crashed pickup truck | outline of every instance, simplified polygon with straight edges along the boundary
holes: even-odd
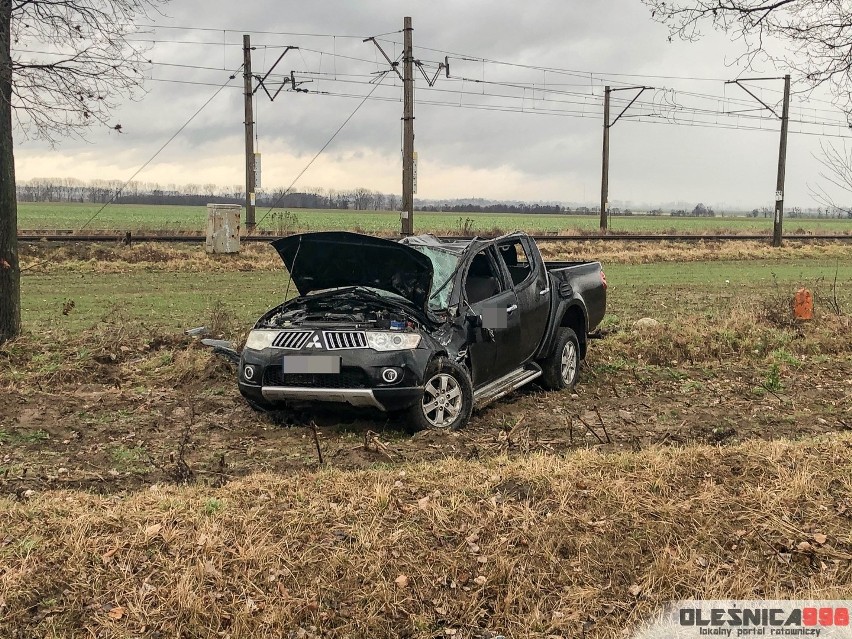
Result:
[[[293,402],[337,402],[374,407],[389,413],[406,413],[413,428],[457,429],[467,422],[474,410],[534,380],[549,391],[569,388],[576,384],[591,335],[605,315],[607,283],[599,262],[545,262],[534,240],[521,231],[494,239],[440,240],[427,234],[395,241],[346,232],[317,232],[290,236],[273,241],[299,295],[268,311],[257,321],[242,350],[238,373],[239,391],[255,409],[278,410]]]

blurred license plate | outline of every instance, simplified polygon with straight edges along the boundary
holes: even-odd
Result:
[[[324,355],[322,356],[310,356],[295,355],[283,357],[282,364],[282,372],[286,374],[339,374],[341,369],[341,357]]]

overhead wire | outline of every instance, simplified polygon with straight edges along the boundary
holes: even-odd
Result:
[[[294,179],[288,187],[275,201],[269,209],[257,223],[259,226],[288,194],[289,194],[296,183],[313,164],[332,142],[348,123],[357,113],[361,108],[370,98],[385,78],[390,72],[390,68],[375,84],[371,90],[361,101],[350,114],[341,124],[328,140],[317,152],[313,157]]]
[[[254,34],[288,36],[339,38],[358,39],[362,40],[367,37],[382,37],[402,33],[402,29],[391,31],[370,36],[346,34],[312,33],[275,31],[242,29],[227,29],[208,27],[193,27],[176,25],[139,24],[139,28],[194,31],[211,32],[223,32],[245,34]]]
[[[534,106],[522,110],[552,112],[558,109],[544,109],[535,105],[535,101],[578,106],[600,106],[601,96],[580,93],[555,91],[553,94],[574,97],[584,97],[583,101],[546,98],[530,98],[525,95],[512,95],[504,93],[490,93],[448,89],[432,86],[423,86],[418,91],[441,93],[450,93],[461,97],[477,98],[481,97],[505,99],[526,102],[531,100]],[[756,121],[773,122],[778,119],[770,116],[704,108],[673,103],[658,103],[639,100],[634,103],[636,107],[644,107],[651,109],[652,113],[640,113],[645,116],[657,116],[668,119],[676,114],[710,115]],[[847,126],[846,122],[825,119],[813,120],[801,116],[789,118],[790,123],[820,126]],[[359,85],[371,84],[363,80],[338,78],[329,81]],[[611,98],[615,104],[620,100],[623,105],[630,102],[629,98]],[[271,78],[285,78],[289,76],[270,73]],[[513,87],[508,83],[493,83],[500,86]],[[742,105],[750,105],[754,103],[744,101]],[[669,113],[668,117],[661,113],[665,111]]]
[[[84,230],[93,220],[99,216],[101,212],[114,202],[124,189],[175,139],[186,129],[189,125],[219,94],[228,84],[236,78],[236,75],[243,66],[241,64],[233,73],[189,118],[148,160],[133,173],[102,207],[95,212],[78,230]]]
[[[456,82],[493,85],[522,90],[531,90],[533,103],[537,100],[550,100],[546,97],[536,98],[536,92],[545,94],[568,95],[588,99],[592,94],[553,88],[559,84],[551,82],[549,86],[537,83],[500,81],[461,77],[442,79]],[[519,67],[540,70],[544,73],[568,73],[578,77],[592,77],[601,82],[607,81],[600,72],[570,70],[532,65],[527,65],[478,57],[427,47],[418,47],[424,49],[451,54],[465,60]],[[753,103],[744,98],[736,98],[662,87],[656,90],[667,91],[686,96],[733,105],[749,106]],[[301,51],[327,56],[376,65],[377,61],[309,48],[302,47],[298,49],[306,68],[308,65]],[[791,113],[806,111],[816,113],[837,114],[837,109],[820,109],[809,105],[809,102],[818,102],[833,106],[833,103],[810,97],[807,102],[791,105]],[[723,81],[719,78],[702,78],[694,76],[612,73],[611,75],[630,77],[667,78],[690,80],[704,80]],[[216,71],[224,69],[182,63],[150,61],[152,65],[169,67]],[[63,55],[63,53],[26,50],[21,50],[31,53],[53,55]],[[275,45],[263,44],[257,46],[265,49],[282,48],[289,45]],[[848,125],[848,122],[833,121],[816,123],[830,125]],[[181,43],[219,46],[224,43],[204,43],[187,41]],[[698,112],[697,108],[679,104],[677,108]],[[713,112],[723,116],[731,115],[724,108]],[[778,93],[778,90],[743,84],[748,86]],[[638,101],[635,106],[650,105],[647,101]],[[306,69],[302,73],[313,75],[319,74]],[[212,31],[214,29],[198,28],[192,30]],[[572,86],[589,86],[584,83],[577,83]],[[613,104],[619,100],[617,96],[612,96]],[[356,74],[336,74],[334,75],[349,75],[354,78]],[[238,43],[226,43],[235,46],[243,46]],[[238,31],[225,29],[223,33]],[[383,40],[396,44],[400,44],[393,40]],[[336,37],[332,34],[324,34],[330,37]],[[307,34],[319,36],[323,34]],[[157,43],[158,39],[150,42]]]

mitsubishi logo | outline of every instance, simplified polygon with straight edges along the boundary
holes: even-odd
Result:
[[[321,349],[322,347],[318,334],[315,333],[312,340],[307,343],[304,348],[311,349],[309,348]]]

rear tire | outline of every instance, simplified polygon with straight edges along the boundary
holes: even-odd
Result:
[[[543,373],[540,379],[541,385],[547,390],[560,390],[573,387],[579,379],[581,362],[579,339],[572,328],[562,327],[558,332],[552,353],[541,363]]]
[[[412,427],[417,430],[431,429],[442,430],[456,430],[467,424],[473,409],[473,390],[471,378],[463,366],[451,360],[440,357],[431,362],[426,370],[423,398],[408,410],[408,419]]]

